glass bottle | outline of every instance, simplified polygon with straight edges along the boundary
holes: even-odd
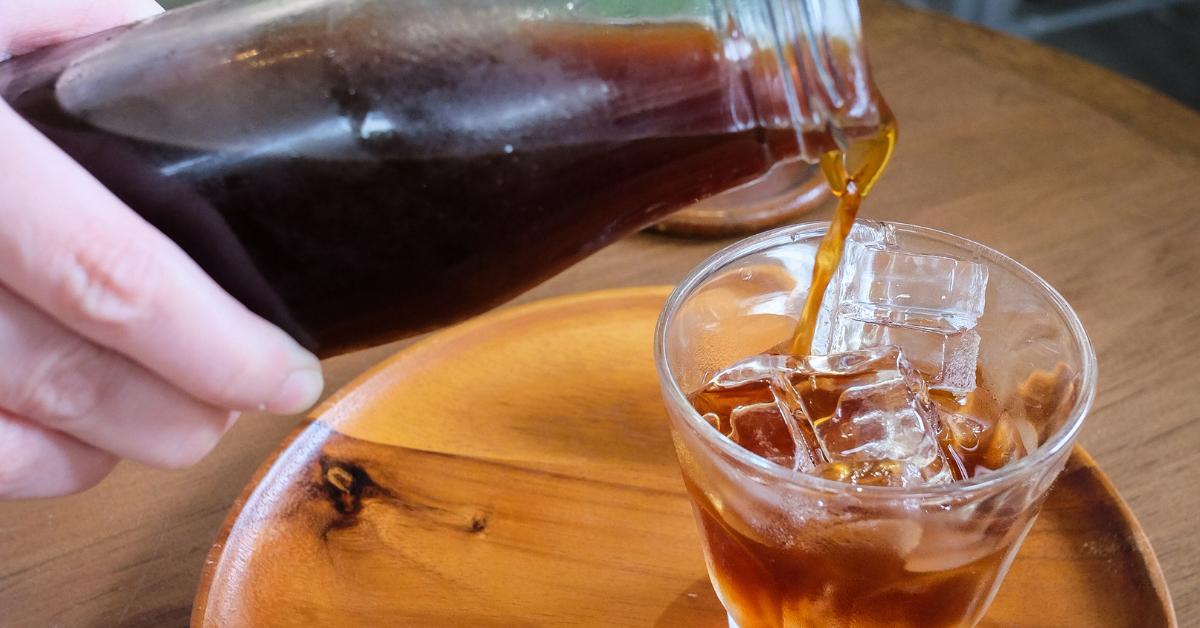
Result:
[[[543,2],[534,0],[207,0],[144,21],[10,59],[0,65],[0,96],[147,220],[173,239],[231,294],[323,357],[448,325],[500,304],[616,239],[706,197],[759,178],[778,163],[799,159],[813,163],[825,152],[877,131],[882,103],[870,79],[855,0],[586,0]]]

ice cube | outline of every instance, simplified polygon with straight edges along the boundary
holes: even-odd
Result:
[[[811,392],[798,385],[800,397],[825,403],[808,403],[806,409],[827,461],[815,470],[824,477],[861,484],[888,485],[938,484],[951,481],[950,468],[939,449],[937,437],[938,421],[936,408],[929,399],[923,379],[907,361],[898,346],[883,346],[859,351],[809,357],[808,362],[816,369],[807,384],[812,387]]]
[[[850,483],[900,486],[951,481],[950,469],[938,446],[936,409],[929,399],[924,382],[897,347],[889,346],[822,356],[760,355],[744,360],[713,376],[708,385],[690,397],[694,407],[725,435],[759,456],[796,470]]]
[[[778,403],[773,401],[740,406],[733,409],[730,418],[731,427],[730,438],[745,448],[762,457],[782,466],[790,467],[794,464],[795,443],[783,414],[784,410]]]
[[[1037,437],[1031,425],[1023,419],[1006,414],[989,421],[971,413],[941,411],[939,415],[943,428],[942,439],[944,451],[951,457],[951,463],[960,466],[959,474],[964,477],[973,477],[993,471],[1019,460],[1031,452],[1030,442]]]
[[[720,432],[749,451],[779,465],[804,472],[812,470],[816,463],[810,451],[809,439],[803,433],[805,417],[796,415],[795,393],[790,380],[796,370],[796,359],[792,356],[761,354],[743,360],[713,376],[705,387],[690,396],[691,404]],[[798,451],[797,443],[804,444]]]
[[[826,295],[813,346],[815,353],[836,353],[889,345],[901,346],[909,362],[921,373],[930,388],[962,396],[975,388],[975,371],[980,338],[973,328],[984,310],[988,272],[985,265],[944,255],[919,254],[903,250],[897,242],[892,225],[864,222],[856,224],[847,243],[839,270]]]
[[[1038,445],[1038,432],[1027,419],[1012,411],[1013,403],[1003,404],[991,390],[989,381],[981,379],[977,388],[960,399],[956,399],[941,395],[934,397],[941,426],[939,439],[942,450],[949,463],[955,466],[958,478],[975,477],[1010,464],[1034,451]]]

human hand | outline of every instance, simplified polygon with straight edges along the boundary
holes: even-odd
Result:
[[[149,225],[5,104],[0,101],[0,499],[43,497],[82,491],[103,479],[122,457],[165,469],[192,465],[210,451],[243,409],[293,414],[313,405],[323,388],[319,361],[291,338],[232,299],[171,241]],[[161,12],[153,0],[5,0],[0,3],[0,53],[18,54]]]

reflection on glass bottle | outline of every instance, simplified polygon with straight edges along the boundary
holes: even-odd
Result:
[[[827,181],[819,166],[800,160],[791,160],[777,164],[763,177],[708,198],[672,214],[652,227],[656,230],[681,235],[710,236],[723,236],[758,231],[793,220],[815,209],[833,198]]]

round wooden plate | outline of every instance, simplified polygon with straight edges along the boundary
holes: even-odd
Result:
[[[393,356],[336,394],[265,463],[230,512],[207,561],[193,611],[192,627],[466,627],[598,626],[725,628],[725,615],[709,585],[692,514],[675,461],[652,358],[652,331],[669,288],[643,288],[606,291],[559,298],[496,312],[438,334]],[[1135,519],[1090,457],[1078,447],[1052,492],[981,627],[1175,627],[1174,614],[1158,563]]]

